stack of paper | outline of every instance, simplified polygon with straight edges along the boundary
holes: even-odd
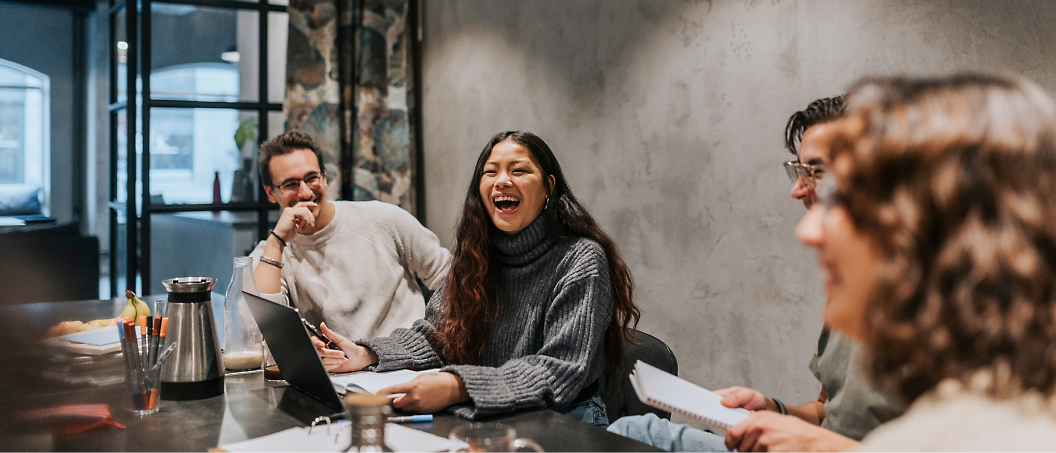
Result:
[[[641,401],[646,404],[666,411],[676,413],[697,420],[714,429],[727,430],[747,418],[751,414],[748,410],[741,408],[729,408],[721,404],[721,396],[639,360],[630,376],[632,386]]]
[[[47,343],[65,348],[75,352],[91,355],[99,355],[122,350],[116,328],[113,326],[108,326],[81,332],[64,335],[48,339]]]

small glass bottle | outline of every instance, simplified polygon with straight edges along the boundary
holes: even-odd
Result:
[[[213,191],[213,204],[222,204],[221,193],[221,187],[219,175],[219,171],[214,172]]]
[[[227,290],[224,308],[224,341],[223,355],[225,368],[232,371],[242,371],[256,369],[260,367],[263,360],[263,337],[242,294],[243,289],[252,293],[259,293],[254,278],[252,264],[254,260],[250,257],[235,257],[231,283]]]
[[[350,445],[346,451],[353,452],[393,452],[385,443],[385,429],[386,419],[391,413],[390,401],[388,397],[355,393],[349,393],[345,398],[350,426]]]

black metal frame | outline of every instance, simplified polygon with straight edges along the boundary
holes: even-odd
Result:
[[[411,114],[413,119],[414,139],[415,182],[416,186],[416,216],[420,223],[426,226],[426,202],[423,123],[422,115],[423,105],[421,68],[422,64],[422,46],[424,39],[424,5],[422,0],[408,0],[408,15],[413,36],[409,36],[410,49],[413,66],[412,70],[414,87],[413,94],[415,99],[414,110]]]
[[[142,284],[141,293],[149,292],[151,278],[150,255],[151,214],[198,211],[258,211],[258,238],[263,239],[267,233],[269,212],[278,207],[268,201],[263,187],[258,185],[258,201],[221,204],[150,205],[150,147],[149,136],[151,108],[196,108],[254,110],[258,113],[258,145],[268,137],[268,112],[282,111],[282,103],[268,103],[268,14],[272,12],[286,12],[286,6],[269,4],[267,0],[248,2],[229,0],[164,0],[156,3],[180,4],[228,9],[255,10],[259,11],[259,60],[258,73],[259,89],[257,102],[213,102],[152,99],[150,95],[151,51],[151,7],[153,0],[110,0],[109,19],[110,88],[109,93],[110,143],[109,199],[110,233],[110,289],[112,297],[118,295],[117,280],[117,267],[118,215],[124,212],[126,229],[126,289],[136,290],[136,275],[140,274]],[[127,111],[126,203],[117,203],[117,116],[121,110]],[[122,11],[126,11],[127,69],[126,101],[118,102],[117,70],[118,66],[116,16]],[[142,215],[137,215],[136,196],[137,164],[142,167]],[[140,123],[142,128],[142,162],[136,163],[136,132]],[[141,96],[142,107],[141,118],[137,117],[137,98]],[[142,73],[142,93],[137,93],[136,82]]]

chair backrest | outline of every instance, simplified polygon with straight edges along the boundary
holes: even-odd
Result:
[[[634,330],[634,338],[641,344],[634,344],[625,340],[624,344],[625,348],[624,361],[621,371],[615,376],[604,375],[600,380],[600,393],[605,404],[608,417],[610,423],[621,417],[631,415],[642,415],[651,412],[662,418],[671,419],[670,413],[649,406],[641,402],[630,385],[628,377],[633,369],[634,363],[640,360],[674,375],[678,373],[677,359],[671,349],[662,341],[646,333]]]

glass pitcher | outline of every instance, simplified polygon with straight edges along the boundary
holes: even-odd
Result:
[[[233,371],[240,371],[256,369],[260,367],[263,359],[262,335],[243,296],[242,291],[259,294],[253,273],[253,259],[249,257],[235,257],[231,283],[227,290],[224,308],[224,345],[223,350],[224,368]]]

